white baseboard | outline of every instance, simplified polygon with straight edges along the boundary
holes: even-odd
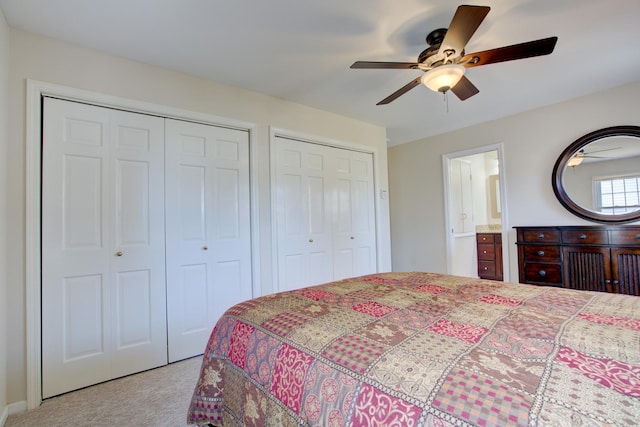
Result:
[[[7,407],[6,405],[0,414],[0,427],[4,427],[7,419],[8,417],[8,405]]]
[[[13,403],[8,405],[8,415],[16,414],[19,413],[26,412],[28,408],[27,401],[25,400],[26,401],[21,401]]]
[[[21,402],[16,402],[9,405],[5,407],[0,415],[0,427],[4,427],[7,420],[10,415],[25,412],[27,409],[27,401],[19,401]]]

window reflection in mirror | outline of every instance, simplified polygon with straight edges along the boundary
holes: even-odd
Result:
[[[588,210],[605,214],[617,215],[640,210],[640,143],[637,138],[626,136],[616,136],[604,138],[589,144],[577,151],[569,161],[563,174],[563,183],[568,196],[577,204]]]

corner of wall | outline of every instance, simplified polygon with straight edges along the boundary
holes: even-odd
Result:
[[[7,208],[6,200],[7,196],[8,178],[6,171],[8,139],[8,108],[9,76],[9,28],[2,10],[0,8],[0,171],[4,171],[0,177],[0,235],[6,236]],[[7,329],[6,304],[7,284],[6,267],[7,261],[6,239],[0,240],[0,361],[0,426],[4,426],[10,409],[7,404],[7,347]]]

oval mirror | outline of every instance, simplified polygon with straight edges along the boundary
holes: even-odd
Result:
[[[553,170],[552,184],[555,195],[563,206],[576,215],[587,220],[604,223],[624,223],[640,220],[640,126],[614,126],[592,132],[576,140],[565,149],[556,162]]]

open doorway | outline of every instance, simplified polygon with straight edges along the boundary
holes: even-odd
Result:
[[[497,144],[443,155],[444,184],[447,239],[447,273],[460,276],[481,277],[478,265],[485,266],[493,260],[496,265],[496,270],[502,271],[502,280],[509,281],[508,261],[507,230],[503,168],[502,144]],[[488,247],[478,245],[478,240],[488,238],[495,244],[490,251],[484,250]]]

